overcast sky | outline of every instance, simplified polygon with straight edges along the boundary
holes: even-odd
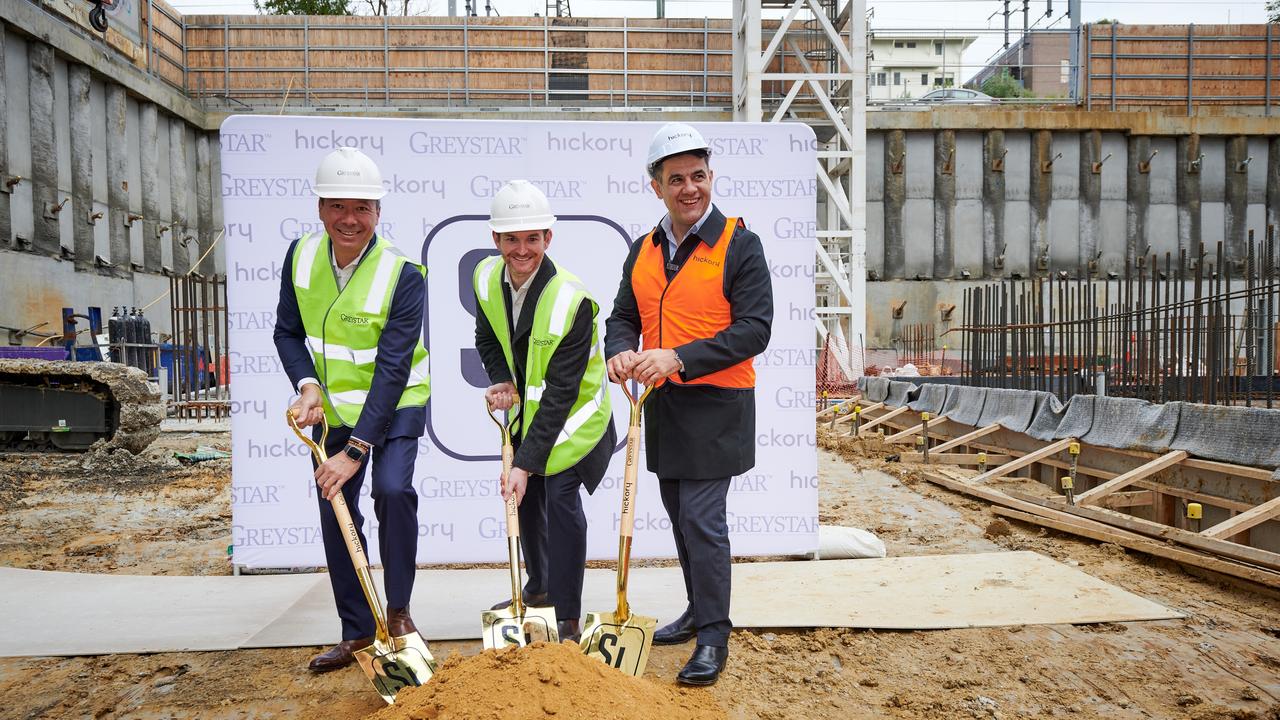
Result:
[[[874,14],[869,24],[872,30],[942,28],[958,30],[986,30],[965,55],[966,76],[971,74],[1002,46],[1004,0],[870,0],[869,5]],[[1082,1],[1082,17],[1085,23],[1108,17],[1124,23],[1148,23],[1157,17],[1159,22],[1177,24],[1262,23],[1266,21],[1264,0],[1126,0],[1122,2]],[[573,14],[580,17],[655,17],[655,2],[636,0],[570,0]],[[731,0],[667,0],[666,11],[667,17],[729,17],[733,13]],[[191,14],[212,13],[256,13],[252,0],[167,0],[181,12]],[[1032,0],[1029,4],[1032,27],[1068,28],[1067,0],[1052,0],[1052,16],[1045,16],[1049,0]],[[546,0],[489,0],[502,16],[529,15],[544,12]],[[411,0],[413,10],[425,10],[425,14],[444,15],[448,9],[448,0]],[[1010,28],[1020,30],[1022,25],[1021,0],[1010,0],[1010,8],[1016,11],[1010,18]],[[456,0],[460,12],[465,0]],[[401,0],[391,0],[397,6]]]

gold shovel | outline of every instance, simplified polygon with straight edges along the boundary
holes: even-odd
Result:
[[[632,676],[641,676],[645,670],[657,622],[656,618],[636,615],[631,612],[627,598],[627,589],[634,520],[634,503],[637,490],[641,414],[643,403],[654,387],[648,386],[637,400],[625,382],[622,387],[631,404],[624,475],[617,573],[617,606],[615,612],[588,612],[580,646],[586,655],[599,658],[606,664]]]
[[[393,704],[398,691],[405,687],[424,685],[436,671],[436,663],[423,639],[417,632],[395,637],[389,636],[381,600],[356,528],[343,495],[340,491],[330,501],[343,535],[358,578],[375,621],[376,629],[374,642],[367,647],[354,652],[356,660],[377,691],[388,704]],[[328,460],[324,447],[328,432],[327,420],[322,417],[322,439],[319,445],[304,435],[296,423],[292,411],[286,411],[287,422],[301,440],[309,447],[320,464]]]
[[[559,640],[554,607],[526,607],[522,601],[521,574],[519,563],[519,522],[516,497],[513,492],[505,502],[506,522],[512,599],[510,605],[500,610],[487,610],[482,613],[482,639],[485,650],[511,646],[524,647],[539,639],[556,644]],[[487,413],[502,433],[502,488],[506,487],[513,460],[511,433],[517,417],[514,407],[509,413],[510,422],[505,424],[494,415],[486,400]]]

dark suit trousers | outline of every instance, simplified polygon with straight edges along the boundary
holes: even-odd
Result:
[[[357,504],[367,467],[372,463],[372,491],[388,607],[401,608],[409,605],[415,575],[418,532],[417,507],[419,497],[411,482],[419,439],[413,437],[394,437],[375,447],[356,473],[341,488],[367,554],[367,544],[363,530],[363,518]],[[330,579],[342,627],[342,639],[348,640],[374,636],[374,620],[356,574],[340,528],[330,502],[317,492],[323,538]],[[332,428],[326,446],[326,452],[331,456],[342,450],[350,435],[350,428]]]
[[[697,644],[726,648],[732,625],[729,615],[731,583],[731,554],[726,515],[727,495],[730,485],[730,478],[693,480],[659,479],[662,501],[670,519],[689,604],[697,631]]]
[[[581,598],[585,571],[587,522],[578,490],[583,484],[575,466],[564,472],[549,476],[530,476],[528,489],[520,507],[521,539],[529,579],[525,587],[529,594],[548,592],[550,602],[555,607],[558,620],[577,619],[581,617]]]

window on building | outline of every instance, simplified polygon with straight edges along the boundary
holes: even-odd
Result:
[[[944,87],[944,77],[939,75],[934,77],[933,84],[934,87]]]
[[[902,41],[894,41],[894,48],[904,48],[906,44]]]
[[[917,47],[917,43],[913,41],[910,41],[906,42],[906,48],[911,49],[913,49]]]
[[[875,78],[874,84],[880,86],[887,86],[887,74],[884,72],[878,72],[874,74]]]
[[[920,77],[922,77],[920,81],[922,86],[928,86],[929,82],[929,75],[926,73],[922,73]]]
[[[934,41],[934,49],[935,55],[943,56],[943,42],[939,41]]]
[[[902,85],[902,81],[901,72],[894,71],[893,74],[893,85],[898,86]]]

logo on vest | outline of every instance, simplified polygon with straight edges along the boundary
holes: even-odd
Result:
[[[535,346],[542,347],[548,347],[553,344],[553,340],[550,338],[541,338],[533,337],[532,342]]]
[[[721,262],[708,257],[696,255],[691,255],[690,259],[694,261],[717,267],[721,267]]]
[[[368,318],[349,315],[341,312],[340,318],[344,323],[359,325],[366,325],[370,322]]]

